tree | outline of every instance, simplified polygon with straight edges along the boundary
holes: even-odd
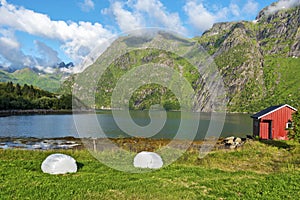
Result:
[[[292,140],[294,140],[300,142],[300,112],[298,111],[294,113],[292,117],[292,122],[293,126],[292,127],[289,131],[288,134],[288,138]]]
[[[18,82],[15,88],[16,94],[17,96],[21,96],[22,94],[21,86],[20,86]]]
[[[22,87],[22,92],[23,96],[28,96],[30,88],[27,84],[23,84],[25,85]]]
[[[14,86],[12,82],[7,82],[6,88],[6,92],[11,93],[15,92],[14,91]]]

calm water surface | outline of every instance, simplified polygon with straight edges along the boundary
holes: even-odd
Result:
[[[109,137],[113,138],[118,137],[131,137],[123,132],[117,125],[113,117],[111,112],[101,112],[96,115],[86,114],[82,114],[74,115],[79,126],[79,133],[72,114],[64,115],[37,115],[15,116],[4,117],[0,118],[0,137],[25,137],[48,138],[64,137],[68,136],[79,137]],[[244,137],[252,132],[252,121],[249,114],[227,114],[221,136],[224,137],[233,135],[236,136]],[[180,122],[181,112],[167,112],[167,120],[163,128],[151,138],[172,138],[176,135]],[[203,139],[210,123],[214,124],[222,122],[216,121],[211,121],[209,113],[200,113],[200,119],[196,117],[187,118],[188,123],[192,123],[198,120],[199,122],[199,127],[197,132],[196,139]],[[131,116],[135,123],[141,126],[144,126],[150,123],[150,119],[147,111],[136,111],[131,112]],[[188,139],[191,134],[186,128],[187,132],[180,136],[183,139]],[[121,116],[117,116],[126,123],[127,118]],[[99,124],[103,131],[99,132]]]

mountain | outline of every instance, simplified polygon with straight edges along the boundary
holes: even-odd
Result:
[[[47,73],[43,71],[39,70],[35,68],[34,69],[28,68],[24,68],[17,70],[8,72],[0,69],[0,82],[9,82],[18,83],[22,85],[24,84],[37,86],[38,87],[44,90],[48,91],[53,92],[57,91],[60,87],[60,86],[63,81],[69,74],[64,73],[57,70],[53,73]]]
[[[184,106],[198,110],[202,108],[196,108],[191,102],[185,101],[184,97],[188,95],[189,89],[183,84],[179,84],[180,77],[184,77],[190,86],[192,91],[202,91],[204,95],[208,93],[203,89],[204,80],[198,71],[182,54],[186,53],[188,56],[193,57],[194,49],[196,52],[198,46],[195,41],[191,41],[188,39],[178,37],[175,35],[160,31],[136,35],[130,35],[119,38],[90,66],[83,72],[72,77],[64,83],[65,88],[75,88],[74,95],[80,99],[85,105],[98,108],[119,108],[124,105],[111,105],[111,100],[114,90],[120,83],[121,78],[124,78],[127,72],[132,72],[133,77],[126,77],[123,84],[121,84],[121,88],[126,88],[130,91],[121,91],[121,93],[125,92],[134,91],[131,98],[127,100],[131,109],[149,109],[152,105],[161,104],[168,110],[178,110],[180,107],[179,102],[184,100]],[[178,99],[173,92],[175,89],[182,97]],[[202,94],[196,93],[195,98],[203,98]],[[139,65],[144,67],[142,72],[134,71],[139,69]],[[201,109],[209,110],[210,104],[207,104],[207,106]],[[187,98],[190,100],[191,96]]]
[[[73,62],[68,62],[70,63],[65,64],[65,62],[60,62],[62,63],[58,63],[57,66],[59,68],[64,68],[68,69],[74,67],[74,66]]]
[[[267,13],[268,7],[262,10],[258,15],[255,21],[250,22],[248,21],[221,23],[216,24],[209,30],[204,33],[201,37],[197,38],[198,42],[205,48],[214,59],[222,74],[225,84],[228,88],[228,93],[230,101],[228,107],[230,111],[248,111],[250,112],[259,110],[266,106],[284,103],[288,103],[295,106],[300,106],[300,85],[297,79],[300,74],[300,6],[289,9],[285,9],[272,13]]]
[[[90,78],[89,87],[79,95],[88,96],[88,92],[95,92],[95,99],[89,99],[86,103],[97,108],[107,108],[111,107],[110,99],[119,79],[128,72],[137,66],[148,63],[166,64],[173,69],[177,70],[180,75],[186,78],[193,87],[195,91],[196,98],[202,106],[200,111],[211,111],[213,106],[207,105],[210,95],[204,89],[207,79],[200,79],[210,73],[202,71],[200,75],[192,70],[186,59],[182,59],[182,52],[188,51],[187,55],[196,51],[197,45],[201,45],[213,59],[224,82],[228,102],[227,110],[234,112],[254,112],[271,105],[287,103],[295,107],[300,106],[300,85],[298,79],[300,75],[300,6],[287,9],[282,9],[275,12],[270,12],[268,7],[262,10],[254,21],[225,22],[215,24],[201,36],[190,39],[179,38],[168,34],[160,33],[153,38],[142,37],[138,36],[129,38],[125,36],[114,42],[95,62],[82,73],[71,77],[65,83],[63,91],[71,91],[71,87],[74,87],[74,81],[78,76],[77,83]],[[178,108],[178,99],[166,88],[156,85],[146,84],[134,93],[129,104],[132,109],[148,109],[150,105],[160,103],[172,110]],[[159,51],[149,48],[135,50],[121,54],[125,48],[145,45],[149,47],[165,46],[169,47],[170,52]],[[110,63],[105,63],[110,66],[103,66],[103,62],[111,57],[116,57],[116,53],[122,55]],[[203,54],[197,56],[202,60]],[[97,75],[101,74],[101,80]]]
[[[18,83],[22,85],[25,84],[29,85],[33,85],[47,91],[53,92],[57,92],[60,87],[62,82],[72,73],[72,69],[75,65],[71,62],[68,63],[62,62],[56,64],[51,67],[33,67],[29,68],[29,67],[19,69],[15,67],[4,67],[0,66],[0,82],[12,82],[16,84]]]

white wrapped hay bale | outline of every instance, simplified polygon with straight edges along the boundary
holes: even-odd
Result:
[[[73,173],[77,172],[77,167],[75,159],[70,156],[63,154],[62,154],[56,153],[58,154],[53,154],[47,157],[43,162],[41,166],[41,168],[44,173],[55,174],[60,174]]]
[[[144,151],[137,154],[134,159],[134,167],[140,168],[144,168],[157,169],[162,167],[163,166],[163,162],[161,156],[157,154],[152,152],[146,152]]]

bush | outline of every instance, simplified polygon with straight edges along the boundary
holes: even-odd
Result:
[[[292,119],[293,127],[289,130],[288,134],[288,138],[291,140],[294,140],[300,142],[300,115],[299,111],[298,111],[293,114]]]

